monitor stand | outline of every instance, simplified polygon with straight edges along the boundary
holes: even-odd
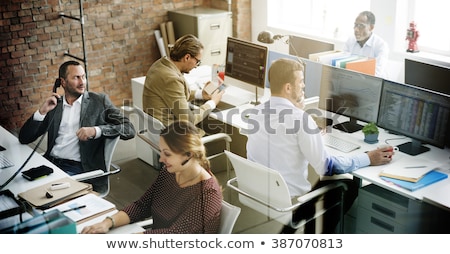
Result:
[[[404,153],[414,156],[426,152],[430,150],[430,148],[423,146],[421,142],[417,140],[412,139],[412,141],[410,142],[405,143],[398,146],[399,150]]]
[[[362,125],[358,124],[354,118],[350,118],[350,120],[346,122],[340,123],[333,126],[333,128],[340,130],[344,132],[351,133],[361,130],[363,127]]]
[[[251,104],[256,106],[260,104],[261,103],[258,99],[258,87],[255,86],[255,101],[252,101],[250,102]]]

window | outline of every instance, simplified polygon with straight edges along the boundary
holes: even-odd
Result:
[[[308,34],[323,37],[339,39],[346,38],[353,33],[352,26],[357,15],[362,11],[370,9],[370,0],[282,0],[268,0],[268,26],[272,27],[279,28],[297,33]]]
[[[337,43],[343,42],[349,37],[353,35],[353,24],[356,17],[363,10],[373,10],[377,18],[375,32],[386,40],[390,46],[392,52],[405,52],[407,46],[406,35],[410,21],[415,21],[419,35],[417,43],[421,52],[433,53],[440,56],[450,56],[450,33],[446,32],[444,28],[438,28],[439,26],[444,27],[447,13],[450,8],[450,1],[440,0],[405,0],[383,1],[361,0],[267,0],[267,26],[276,29],[284,30],[286,34],[294,34],[310,36],[317,39],[327,39]]]
[[[411,1],[412,15],[409,20],[410,21],[414,20],[416,24],[416,28],[419,32],[419,37],[417,41],[420,50],[447,55],[450,55],[450,35],[445,28],[446,24],[446,18],[448,14],[448,10],[450,9],[450,2],[442,0],[414,0],[416,1]]]

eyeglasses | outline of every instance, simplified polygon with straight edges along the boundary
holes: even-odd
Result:
[[[201,60],[197,59],[195,56],[191,55],[196,61],[196,66],[200,66],[201,62]]]
[[[362,29],[366,27],[367,24],[361,23],[355,23],[354,26],[354,28]]]

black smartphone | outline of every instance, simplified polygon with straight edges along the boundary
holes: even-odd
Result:
[[[55,81],[53,88],[53,93],[56,93],[57,91],[57,87],[58,89],[61,85],[61,79],[59,78],[58,77]],[[57,98],[58,102],[62,101],[62,99],[61,98]]]
[[[43,165],[41,165],[41,166],[33,168],[30,169],[22,172],[22,176],[28,180],[31,181],[35,180],[35,179],[43,176],[50,175],[52,172],[53,174],[53,169],[47,166]]]

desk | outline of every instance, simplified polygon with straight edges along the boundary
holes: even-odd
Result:
[[[28,169],[42,165],[50,166],[54,172],[48,176],[37,179],[33,181],[27,181],[20,173],[3,189],[8,189],[17,197],[18,194],[27,190],[68,176],[65,172],[46,159],[36,151],[29,161],[21,171],[24,171]],[[28,146],[19,143],[17,137],[2,127],[0,127],[0,144],[6,148],[6,150],[1,152],[10,160],[14,163],[14,166],[0,170],[0,184],[2,184],[14,174],[22,165],[31,153],[34,150]]]
[[[30,168],[45,165],[51,167],[54,172],[47,176],[31,181],[26,180],[20,173],[3,189],[8,189],[17,197],[18,194],[28,190],[62,178],[69,177],[66,173],[45,158],[37,152],[35,152],[29,161],[21,171],[24,171]],[[10,160],[14,163],[14,166],[0,170],[0,184],[2,184],[14,174],[22,165],[27,158],[34,150],[27,145],[20,144],[16,136],[0,126],[0,144],[6,148],[6,150],[1,152]],[[83,227],[98,222],[107,216],[116,213],[116,210],[106,214],[95,218],[81,224],[77,225],[77,232],[81,232]]]

